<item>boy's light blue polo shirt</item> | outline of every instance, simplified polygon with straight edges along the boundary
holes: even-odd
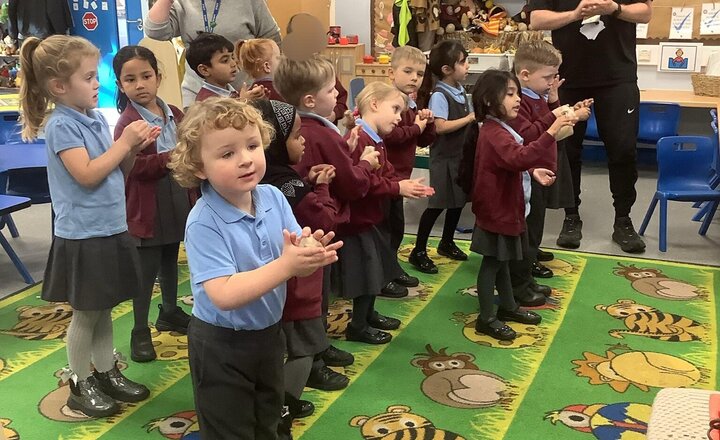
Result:
[[[252,193],[256,213],[255,217],[233,206],[214,190],[209,183],[203,182],[202,195],[188,216],[185,237],[186,250],[191,276],[192,289],[194,300],[193,315],[212,325],[239,330],[258,330],[266,328],[280,321],[286,297],[286,283],[282,283],[258,299],[240,308],[227,311],[220,310],[212,303],[203,286],[203,282],[213,279],[260,268],[280,257],[283,247],[283,229],[300,234],[301,230],[285,197],[277,188],[271,185],[258,185]]]
[[[132,101],[129,102],[138,112],[143,119],[150,124],[161,128],[161,132],[156,141],[156,147],[157,153],[167,152],[172,150],[176,147],[177,141],[177,129],[173,114],[169,106],[158,97],[156,101],[165,114],[165,118],[155,114],[146,108]]]
[[[437,92],[433,92],[428,103],[428,107],[433,113],[434,117],[435,117],[447,120],[449,115],[449,106],[446,98],[444,94]],[[452,96],[455,101],[461,104],[465,104],[467,100],[467,93],[462,85],[456,88],[442,81],[437,81],[436,86],[443,89]],[[472,103],[468,103],[471,113],[473,110]]]
[[[85,148],[91,160],[97,158],[108,150],[112,144],[108,123],[100,112],[91,109],[85,114],[58,103],[46,123],[45,131],[48,159],[48,180],[55,218],[54,223],[54,235],[67,239],[81,239],[110,236],[127,230],[125,200],[124,177],[118,165],[114,170],[94,188],[88,188],[79,184],[68,171],[59,156],[60,152],[74,148]]]

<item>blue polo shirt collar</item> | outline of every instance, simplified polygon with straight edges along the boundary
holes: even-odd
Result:
[[[533,99],[542,99],[540,98],[547,100],[547,95],[542,96],[535,92],[531,89],[526,87],[522,87],[522,93],[523,95]]]
[[[204,81],[202,87],[207,89],[222,97],[230,97],[232,93],[236,91],[231,84],[227,84],[227,88],[222,88]]]
[[[522,136],[521,136],[509,125],[503,121],[495,117],[488,115],[487,118],[493,120],[497,122],[504,128],[515,138],[516,142],[522,145],[524,144],[524,140]]]
[[[129,103],[137,110],[140,115],[146,122],[155,124],[159,126],[163,126],[165,122],[163,117],[157,115],[150,111],[146,108],[132,101]],[[157,98],[157,102],[160,107],[163,111],[168,120],[174,120],[174,116],[169,106],[163,101],[159,98]]]
[[[239,209],[231,204],[225,199],[206,181],[201,184],[202,198],[211,209],[227,224],[234,223],[239,221],[246,217],[253,219],[252,215],[244,211]],[[255,204],[255,208],[256,214],[254,218],[257,221],[262,220],[271,209],[271,205],[266,207],[258,196],[256,187],[251,193],[252,199]]]
[[[55,110],[67,116],[68,116],[84,125],[97,131],[103,126],[103,117],[99,111],[92,109],[88,109],[86,114],[80,112],[63,104],[55,103]]]
[[[372,140],[376,143],[380,143],[383,141],[381,137],[363,120],[359,118],[360,119],[356,119],[356,125],[360,126],[364,132],[368,134]]]
[[[464,102],[466,98],[466,93],[464,88],[461,84],[458,88],[452,86],[448,84],[443,81],[438,81],[436,85],[444,89],[456,98],[460,100],[459,102]]]
[[[342,135],[338,127],[327,119],[319,115],[310,112],[298,111],[298,113],[301,117],[305,117],[317,120],[327,127],[332,129],[342,136]]]
[[[416,103],[412,98],[408,97],[407,106],[408,108],[415,109],[417,108],[417,104]]]

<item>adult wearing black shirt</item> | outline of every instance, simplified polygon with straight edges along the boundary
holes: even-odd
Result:
[[[535,30],[551,30],[553,43],[563,53],[563,62],[558,73],[566,80],[560,89],[560,102],[573,104],[587,98],[594,98],[594,110],[600,136],[607,150],[610,187],[614,201],[615,215],[613,238],[626,253],[644,252],[645,244],[635,231],[629,215],[636,198],[635,184],[637,180],[636,151],[638,124],[639,90],[637,86],[636,23],[648,23],[651,17],[651,0],[529,0],[531,28]],[[579,218],[581,162],[582,144],[587,124],[579,121],[574,128],[574,135],[567,140],[566,148],[571,168],[576,207],[568,209],[557,244],[563,247],[576,248],[580,245],[582,222]],[[600,15],[600,22],[582,25],[584,18]]]

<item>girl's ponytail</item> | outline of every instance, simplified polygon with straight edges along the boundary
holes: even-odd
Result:
[[[23,43],[20,53],[20,59],[22,80],[21,84],[19,97],[21,113],[20,121],[22,127],[21,136],[24,141],[29,141],[37,138],[38,132],[44,121],[49,101],[43,85],[39,83],[33,64],[33,57],[42,40],[35,37],[29,37]]]
[[[430,100],[430,96],[435,87],[436,80],[432,72],[429,62],[426,67],[422,82],[420,87],[417,93],[417,108],[422,109],[427,108]]]
[[[459,168],[457,182],[466,194],[471,194],[472,190],[476,151],[479,132],[479,124],[475,122],[467,125],[464,136],[463,155]]]

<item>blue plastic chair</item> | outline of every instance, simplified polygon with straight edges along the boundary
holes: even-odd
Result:
[[[8,255],[18,271],[21,275],[27,284],[33,284],[34,280],[27,269],[1,231],[6,225],[5,219],[9,217],[10,213],[15,212],[30,206],[31,202],[29,198],[5,195],[0,194],[0,245]]]
[[[657,189],[644,218],[638,234],[643,235],[659,201],[660,203],[659,238],[659,250],[664,253],[667,248],[667,204],[668,200],[691,202],[700,201],[707,201],[712,203],[699,231],[699,235],[705,235],[720,202],[720,191],[713,190],[710,186],[708,180],[713,153],[711,138],[698,136],[673,136],[660,138],[657,145],[658,169]],[[694,149],[688,148],[687,145],[695,145]]]
[[[594,106],[591,110],[590,118],[587,121],[587,126],[585,134],[585,139],[593,141],[601,142],[597,126],[597,122],[595,117]]]
[[[350,111],[354,111],[356,104],[356,97],[362,90],[365,86],[365,82],[364,78],[359,77],[353,78],[350,82],[350,98],[349,107]]]
[[[714,134],[711,138],[714,152],[714,156],[710,179],[709,180],[710,187],[713,189],[717,189],[720,184],[720,166],[718,163],[718,156],[720,156],[720,143],[718,137],[718,131],[717,120],[713,119],[711,122],[711,126]],[[692,218],[693,221],[701,221],[708,212],[711,205],[707,203],[697,202],[693,204],[693,208],[700,208],[698,212]],[[713,115],[713,111],[711,111],[711,115]]]
[[[661,138],[669,136],[677,136],[680,119],[680,112],[681,108],[679,104],[673,103],[641,102],[639,109],[639,117],[638,142],[652,144],[656,144]]]

